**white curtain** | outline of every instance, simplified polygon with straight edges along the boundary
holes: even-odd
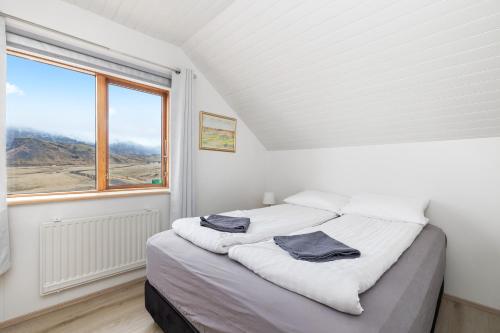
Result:
[[[196,136],[195,127],[195,117],[193,107],[193,83],[194,75],[191,69],[183,69],[180,74],[173,74],[172,81],[171,118],[171,154],[170,158],[171,166],[171,182],[170,186],[171,190],[170,201],[170,223],[179,218],[193,216],[195,212],[195,154],[196,150],[195,143]]]
[[[6,170],[6,127],[5,129],[6,114],[6,54],[5,50],[6,46],[5,21],[4,17],[0,17],[0,275],[6,272],[10,266],[10,256],[9,231],[6,198],[7,181]]]

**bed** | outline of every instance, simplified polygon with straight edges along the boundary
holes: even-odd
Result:
[[[337,332],[398,332],[430,332],[433,328],[443,285],[446,240],[443,231],[432,225],[427,225],[394,266],[383,275],[376,285],[361,295],[361,301],[365,310],[362,315],[356,316],[345,314],[268,282],[226,256],[212,253],[197,247],[169,231],[155,235],[147,243],[147,279],[145,287],[146,307],[154,319],[164,331],[169,333],[186,332],[226,333],[247,332],[332,332],[332,327]]]

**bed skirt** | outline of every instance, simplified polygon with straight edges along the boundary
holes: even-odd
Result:
[[[145,306],[157,325],[166,333],[199,333],[199,331],[163,296],[146,280],[145,285]],[[443,280],[435,309],[431,333],[434,332],[439,312],[440,305],[444,289],[444,282]]]

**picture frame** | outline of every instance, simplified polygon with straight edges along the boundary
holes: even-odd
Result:
[[[212,113],[201,111],[199,117],[199,150],[206,150],[235,153],[236,151],[237,119]]]

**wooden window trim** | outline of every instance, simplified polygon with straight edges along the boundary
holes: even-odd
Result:
[[[138,196],[163,195],[168,195],[171,191],[167,188],[135,188],[137,189],[117,190],[96,191],[78,192],[58,192],[28,195],[22,194],[24,195],[9,196],[7,199],[7,205],[9,206],[28,205],[50,203],[70,201],[91,200],[95,200],[115,198],[120,198]]]
[[[169,188],[169,179],[168,175],[169,165],[169,128],[168,124],[169,114],[169,91],[133,82],[118,78],[108,76],[106,79],[106,91],[101,91],[101,94],[105,95],[106,101],[106,106],[108,103],[108,90],[109,85],[113,85],[138,91],[160,96],[162,99],[161,122],[161,176],[162,184],[145,184],[117,185],[111,186],[109,183],[109,165],[106,165],[107,174],[101,175],[106,181],[105,185],[107,189],[117,189],[146,188]],[[105,151],[100,152],[101,156],[106,156],[106,163],[109,163],[109,143],[104,146]],[[107,122],[106,125],[106,142],[108,142],[109,134],[109,125]],[[107,114],[100,117],[109,119]],[[107,106],[106,111],[109,109]]]
[[[107,77],[98,73],[96,76],[96,181],[97,191],[103,191],[107,190],[108,160],[109,159],[108,152],[108,109],[107,86]]]
[[[9,205],[25,204],[30,203],[91,199],[103,197],[115,197],[130,196],[132,192],[137,191],[137,195],[169,193],[169,158],[170,154],[169,135],[169,113],[170,91],[153,86],[124,79],[100,72],[53,60],[45,57],[8,48],[7,54],[91,75],[95,76],[96,80],[96,164],[96,189],[87,191],[73,191],[38,193],[30,193],[8,194],[7,197]],[[108,88],[110,84],[157,95],[162,96],[162,107],[161,164],[161,184],[140,184],[113,186],[109,185],[109,147]],[[54,196],[54,200],[47,197]]]

